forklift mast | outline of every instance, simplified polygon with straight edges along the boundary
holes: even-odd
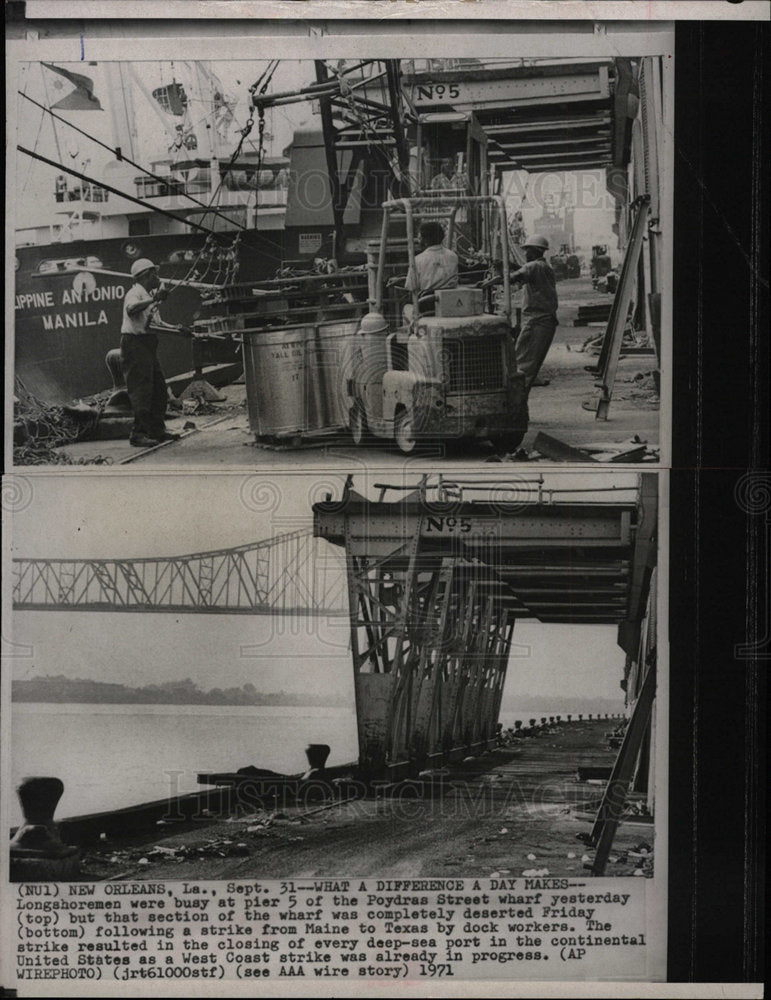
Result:
[[[290,177],[285,223],[287,258],[303,267],[319,256],[344,265],[363,262],[368,241],[379,238],[383,202],[412,196],[431,189],[444,161],[451,159],[459,193],[476,196],[489,194],[487,136],[472,112],[417,113],[403,84],[400,59],[349,61],[315,60],[316,82],[292,92],[277,94],[252,94],[255,109],[308,101],[318,102],[321,130],[296,131],[290,151]],[[472,208],[458,230],[473,248],[484,245],[484,216]],[[327,191],[316,191],[320,178],[326,178]],[[315,177],[313,193],[307,190],[307,177]]]

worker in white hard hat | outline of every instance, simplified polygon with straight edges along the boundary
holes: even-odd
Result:
[[[129,442],[136,447],[152,447],[164,440],[171,440],[180,437],[166,431],[165,420],[168,392],[165,377],[157,356],[157,335],[150,331],[151,324],[159,324],[157,317],[159,305],[169,294],[160,281],[157,266],[146,257],[133,262],[130,273],[134,283],[124,297],[121,345],[121,361],[134,418]]]
[[[535,384],[549,384],[537,380],[538,373],[552,343],[557,327],[557,310],[558,304],[555,275],[545,256],[549,247],[548,240],[539,233],[527,238],[522,245],[525,252],[526,263],[511,274],[511,282],[524,285],[524,297],[522,315],[522,327],[516,342],[516,358],[518,370],[524,373],[527,390]]]

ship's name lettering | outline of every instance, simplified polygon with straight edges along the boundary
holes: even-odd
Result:
[[[97,287],[90,291],[85,289],[81,290],[73,289],[64,289],[62,295],[62,304],[67,305],[101,301],[109,301],[123,298],[125,294],[125,288],[122,284],[109,286]]]
[[[19,310],[34,307],[54,307],[53,292],[49,290],[44,292],[36,292],[24,293],[16,295],[16,309]]]
[[[125,287],[120,284],[97,287],[91,290],[83,289],[62,289],[60,302],[56,303],[53,290],[29,292],[16,295],[15,304],[17,310],[22,310],[34,308],[54,308],[58,305],[72,305],[103,301],[122,300],[125,294]]]
[[[108,319],[107,314],[104,310],[100,310],[96,318],[87,311],[60,313],[41,316],[44,330],[49,330],[108,325]]]

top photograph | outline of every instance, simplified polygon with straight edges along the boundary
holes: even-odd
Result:
[[[502,464],[664,464],[671,346],[672,58],[666,55],[601,57],[426,58],[21,62],[17,66],[13,228],[15,280],[13,335],[7,348],[13,379],[13,465],[292,469]]]

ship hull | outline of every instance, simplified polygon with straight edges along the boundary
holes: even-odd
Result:
[[[144,256],[159,264],[161,279],[193,278],[192,270],[197,268],[199,281],[213,283],[223,282],[225,265],[196,259],[205,242],[203,236],[169,234],[152,236],[87,240],[17,248],[14,348],[14,370],[26,390],[47,403],[65,403],[110,389],[112,382],[104,359],[109,350],[119,347],[124,295],[132,283],[126,276],[134,260]],[[273,278],[285,252],[282,230],[244,233],[239,244],[237,281]],[[194,369],[193,345],[189,338],[160,334],[158,356],[168,379]],[[201,299],[195,288],[175,287],[159,311],[166,323],[190,325],[200,313]],[[240,362],[240,345],[230,340],[206,342],[206,362],[212,364]],[[95,257],[103,270],[113,275],[79,269],[76,262]],[[56,271],[45,261],[69,262]]]

